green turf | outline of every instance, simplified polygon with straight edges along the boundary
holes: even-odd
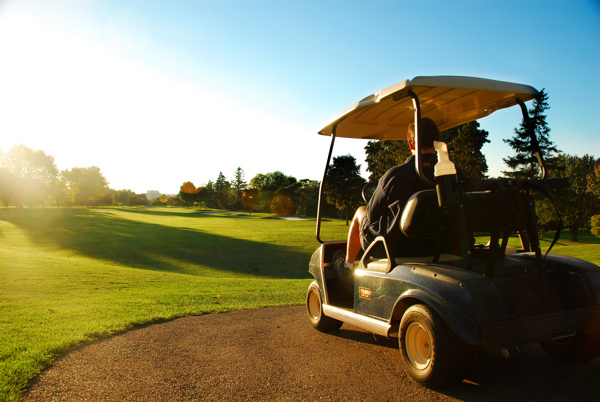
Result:
[[[286,221],[262,214],[216,213],[200,213],[194,209],[158,207],[152,208],[64,209],[28,209],[0,208],[0,386],[0,400],[18,400],[26,384],[60,354],[80,344],[128,330],[136,326],[178,317],[247,308],[299,304],[304,302],[306,289],[311,280],[306,268],[311,255],[318,246],[314,233],[315,220]],[[552,251],[579,257],[600,265],[600,239],[585,234],[580,237],[581,243],[572,243],[564,235]],[[348,229],[344,221],[331,220],[323,222],[322,239],[345,239]],[[541,242],[547,248],[548,240]]]
[[[590,234],[588,230],[582,230],[578,238],[578,242],[574,242],[570,240],[570,233],[567,231],[563,231],[559,238],[550,251],[551,253],[555,253],[567,255],[575,257],[600,265],[600,238]],[[543,236],[546,238],[540,240],[540,245],[544,253],[547,251],[553,240],[555,232],[548,232]],[[516,235],[509,238],[508,245],[518,249],[522,247],[519,239]],[[476,238],[476,242],[480,244],[485,244],[489,240],[489,236]]]
[[[220,214],[205,214],[183,208],[125,208],[121,209],[0,209],[0,384],[0,400],[17,400],[27,383],[62,352],[82,343],[123,331],[142,324],[184,316],[247,308],[298,304],[303,302],[310,279],[307,266],[311,254],[318,246],[314,233],[315,220],[301,221],[278,220],[266,215]],[[344,238],[348,229],[343,221],[324,222],[324,232]]]

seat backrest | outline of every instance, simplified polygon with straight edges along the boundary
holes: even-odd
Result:
[[[408,200],[403,210],[400,222],[400,228],[403,234],[410,238],[422,238],[431,239],[439,237],[445,230],[446,226],[445,224],[446,220],[442,210],[438,205],[437,194],[435,189],[426,189],[418,192],[412,195]]]
[[[443,210],[438,205],[436,189],[428,189],[417,192],[410,197],[405,206],[401,217],[400,226],[402,232],[406,237],[429,238],[434,238],[447,233],[447,220]],[[489,191],[463,193],[462,198],[466,215],[467,227],[469,232],[487,232],[498,231],[498,222],[505,222],[510,225],[507,213],[506,201],[501,201],[500,195]]]
[[[441,253],[448,252],[462,256],[467,262],[467,267],[471,267],[471,259],[486,260],[485,273],[490,278],[495,277],[495,260],[505,257],[509,235],[516,232],[520,234],[523,251],[536,251],[536,256],[541,257],[535,224],[535,217],[530,193],[519,188],[504,188],[500,187],[493,190],[461,192],[460,205],[442,208],[438,206],[436,189],[423,190],[412,195],[406,203],[399,223],[401,231],[409,240],[416,241],[424,239],[434,246],[436,262]],[[488,246],[474,245],[475,236],[489,236]],[[435,243],[429,240],[436,239]]]

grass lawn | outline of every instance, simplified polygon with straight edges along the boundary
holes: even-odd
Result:
[[[18,400],[26,384],[61,353],[87,342],[127,330],[139,325],[185,316],[247,308],[301,304],[311,279],[306,269],[310,256],[318,246],[314,233],[315,220],[279,220],[263,214],[198,213],[195,209],[157,207],[151,208],[62,209],[24,209],[0,208],[0,386],[0,400]],[[587,235],[580,236],[581,243],[570,243],[566,234],[552,250],[600,264],[600,239]],[[322,239],[345,239],[347,232],[345,221],[323,221]],[[541,243],[547,247],[549,240]]]
[[[310,256],[318,246],[314,233],[315,220],[290,221],[271,218],[267,215],[213,214],[199,213],[191,208],[157,208],[89,209],[0,209],[0,389],[0,400],[18,400],[27,382],[47,366],[61,353],[83,343],[127,330],[139,325],[178,317],[247,308],[299,304],[304,302],[305,292],[311,280],[307,270]],[[323,222],[324,237],[345,238],[348,229],[343,221]]]
[[[588,230],[580,230],[577,243],[570,240],[570,234],[568,230],[563,230],[559,239],[549,252],[567,255],[578,258],[600,265],[600,238],[590,234]],[[554,238],[555,232],[546,232],[544,235],[545,238],[540,240],[540,246],[545,253]],[[508,246],[512,246],[518,249],[521,248],[520,239],[516,236],[511,236],[508,242]],[[489,237],[485,238],[477,238],[476,242],[483,244],[487,243]]]

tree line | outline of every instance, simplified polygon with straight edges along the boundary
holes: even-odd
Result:
[[[0,205],[21,207],[26,206],[36,207],[53,206],[59,207],[66,206],[147,205],[151,203],[161,203],[166,204],[169,200],[165,196],[155,200],[148,200],[145,194],[137,194],[131,190],[115,190],[108,187],[108,183],[98,166],[84,167],[77,167],[59,171],[55,163],[53,156],[47,155],[44,151],[31,149],[22,144],[13,147],[8,151],[0,154]]]
[[[6,206],[13,205],[20,207],[26,205],[30,206],[63,205],[97,205],[105,200],[98,199],[107,187],[107,182],[98,167],[74,168],[62,171],[58,170],[53,157],[40,150],[34,150],[21,144],[13,147],[8,152],[0,154],[0,203]]]
[[[193,205],[201,207],[245,211],[250,213],[255,212],[273,213],[279,215],[316,216],[320,181],[305,179],[299,180],[280,171],[256,175],[247,183],[244,170],[239,166],[230,182],[221,171],[215,181],[210,180],[206,185],[196,187],[191,181],[184,182],[180,188],[179,199],[189,207]],[[329,216],[335,216],[337,212],[334,206],[326,203],[324,213]]]
[[[182,205],[287,215],[292,214],[308,216],[316,215],[320,181],[305,179],[298,180],[279,171],[256,175],[247,183],[242,167],[238,167],[230,181],[221,171],[215,181],[198,186],[189,181],[181,185],[179,193],[173,197],[162,196],[149,201],[144,194],[137,194],[130,190],[112,190],[98,167],[74,168],[58,172],[53,157],[19,144],[0,156],[0,203],[4,205],[28,206],[72,206],[139,205],[157,204]],[[579,156],[566,154],[559,150],[549,138],[550,129],[546,120],[546,112],[549,108],[547,93],[543,89],[529,111],[529,123],[524,119],[514,131],[514,137],[504,140],[514,151],[513,155],[503,159],[508,168],[502,175],[511,178],[537,178],[540,168],[534,153],[535,147],[528,135],[526,124],[531,124],[547,168],[547,177],[569,177],[571,188],[553,191],[553,205],[547,198],[541,197],[535,202],[541,232],[556,230],[561,220],[570,231],[572,240],[576,241],[580,228],[590,227],[593,234],[600,235],[600,159],[590,155]],[[366,169],[370,174],[367,181],[360,174],[360,166],[352,155],[335,156],[328,169],[323,206],[325,216],[348,217],[362,202],[361,191],[367,182],[375,183],[390,168],[402,163],[411,153],[406,141],[381,140],[368,142],[365,148]],[[488,165],[481,148],[488,142],[489,133],[481,128],[477,120],[441,133],[441,140],[447,143],[451,159],[471,178],[488,178]]]
[[[215,181],[210,181],[205,185],[197,187],[191,182],[186,182],[181,186],[179,194],[169,197],[164,194],[149,200],[145,194],[138,194],[129,189],[117,190],[109,188],[107,180],[97,166],[75,168],[59,171],[53,156],[47,155],[44,151],[31,149],[22,144],[14,146],[8,151],[0,154],[0,205],[21,207],[70,206],[88,206],[185,205],[193,205],[232,210],[245,210],[251,212],[267,212],[283,215],[295,214],[307,216],[316,215],[318,195],[320,182],[307,179],[298,180],[279,171],[263,174],[258,174],[247,183],[241,166],[234,172],[234,177],[230,182],[221,171]],[[336,208],[326,203],[325,211],[328,216],[335,216]]]

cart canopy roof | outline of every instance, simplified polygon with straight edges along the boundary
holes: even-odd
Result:
[[[405,140],[408,127],[414,120],[414,106],[409,90],[417,94],[421,107],[421,116],[432,119],[442,131],[482,118],[497,110],[515,105],[519,99],[525,102],[538,96],[538,91],[531,86],[480,78],[453,76],[419,76],[381,90],[352,105],[318,133],[322,135],[331,135],[334,125],[341,120],[336,131],[337,137],[379,140],[384,139]]]

